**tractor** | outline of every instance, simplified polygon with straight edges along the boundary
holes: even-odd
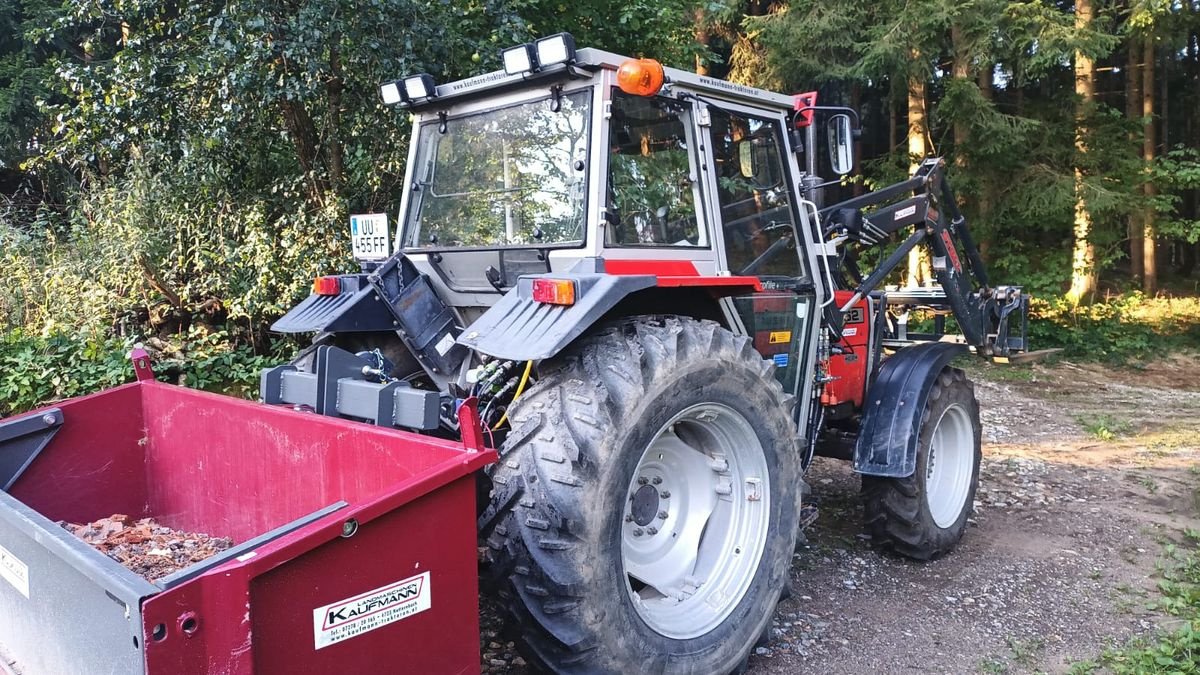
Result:
[[[860,119],[852,109],[817,104],[817,94],[784,95],[577,45],[566,32],[502,51],[503,70],[442,84],[424,73],[381,84],[382,101],[414,117],[404,188],[396,213],[351,216],[351,240],[361,271],[316,278],[312,293],[272,326],[280,333],[316,335],[294,361],[262,372],[262,401],[447,438],[465,433],[457,418],[462,401],[476,397],[487,443],[498,450],[499,462],[478,475],[482,579],[501,604],[526,653],[553,672],[731,673],[743,668],[789,584],[789,568],[802,526],[816,516],[803,478],[815,455],[846,459],[861,476],[866,529],[877,544],[919,561],[947,554],[962,537],[971,513],[980,464],[980,417],[973,386],[953,360],[964,352],[999,361],[1026,349],[1027,296],[1016,286],[992,286],[938,157],[923,160],[909,180],[837,203],[825,200],[851,172]],[[916,247],[928,251],[936,283],[917,287],[885,286],[890,275]]]

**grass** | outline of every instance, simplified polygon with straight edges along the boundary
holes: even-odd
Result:
[[[1152,478],[1148,476],[1144,476],[1139,479],[1139,483],[1151,494],[1156,494],[1158,491],[1158,483]]]
[[[1084,414],[1078,415],[1074,418],[1088,434],[1102,441],[1112,441],[1123,435],[1129,434],[1132,430],[1132,424],[1126,419],[1104,413]]]
[[[1028,668],[1032,665],[1045,646],[1043,640],[1039,638],[1033,638],[1026,640],[1020,640],[1009,638],[1008,643],[1011,654],[1014,662]]]
[[[980,661],[978,668],[979,672],[988,675],[1004,675],[1014,671],[1013,667],[1017,666],[1017,672],[1031,672],[1034,665],[1045,646],[1044,641],[1037,637],[1024,640],[1007,637],[1008,653],[1001,655],[988,657]]]
[[[1105,650],[1098,659],[1074,663],[1069,672],[1079,675],[1108,671],[1116,675],[1153,674],[1171,675],[1200,672],[1200,531],[1189,529],[1184,532],[1182,542],[1164,545],[1163,556],[1157,566],[1159,599],[1151,606],[1175,618],[1165,623],[1167,627],[1151,637],[1136,639],[1123,646]]]
[[[1020,383],[1026,383],[1036,381],[1036,372],[1031,365],[997,364],[988,362],[980,363],[975,358],[972,362],[973,369],[979,373],[981,377],[993,382]]]

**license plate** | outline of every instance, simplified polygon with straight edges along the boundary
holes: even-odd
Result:
[[[359,260],[381,260],[389,257],[389,244],[390,240],[387,217],[385,213],[370,214],[352,215],[350,218],[353,256]]]

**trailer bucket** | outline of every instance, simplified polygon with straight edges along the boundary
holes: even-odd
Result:
[[[478,610],[474,472],[496,458],[493,451],[402,431],[240,400],[149,381],[141,381],[0,422],[0,609],[0,661],[18,673],[51,675],[107,672],[152,674],[351,672],[455,673],[478,670]],[[152,519],[172,529],[232,538],[233,548],[152,582],[89,546],[60,525],[61,521],[87,523],[115,514]],[[464,427],[478,419],[467,405]]]

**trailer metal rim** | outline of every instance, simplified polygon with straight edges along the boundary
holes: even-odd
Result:
[[[702,403],[683,410],[662,427],[642,455],[628,488],[624,504],[621,540],[626,589],[639,616],[651,629],[671,639],[689,639],[708,633],[725,621],[749,590],[765,548],[770,516],[770,484],[764,447],[752,425],[737,411],[720,403]]]
[[[945,409],[939,418],[931,438],[926,467],[925,494],[931,516],[939,528],[948,528],[954,526],[961,514],[971,485],[974,468],[974,440],[973,427],[968,413],[961,405],[953,404]]]

